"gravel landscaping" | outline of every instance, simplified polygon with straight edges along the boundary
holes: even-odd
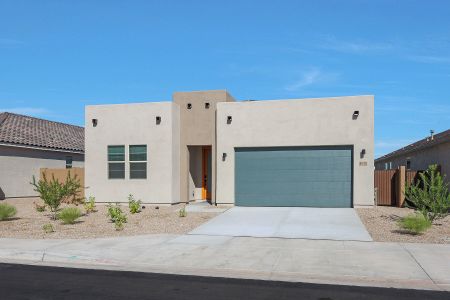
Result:
[[[183,234],[188,232],[217,215],[219,213],[211,212],[188,212],[187,217],[179,217],[178,211],[183,205],[165,206],[159,206],[159,209],[155,209],[155,206],[145,205],[146,207],[142,212],[130,215],[127,202],[122,205],[122,210],[126,213],[128,220],[122,231],[116,231],[113,223],[110,222],[107,216],[107,205],[97,204],[97,212],[81,216],[74,225],[63,225],[60,220],[51,220],[49,210],[42,212],[37,212],[33,202],[44,204],[39,198],[21,198],[19,199],[9,199],[1,202],[14,205],[17,209],[17,215],[12,219],[0,222],[0,237],[19,238],[29,238],[38,239],[42,238],[51,239],[64,239],[71,238],[75,239],[133,235],[148,234]],[[45,233],[42,226],[49,223],[53,225],[54,232],[50,233]],[[83,205],[79,205],[80,210],[84,213]],[[62,208],[67,206],[62,204]]]
[[[400,242],[423,243],[427,243],[450,244],[450,216],[436,221],[430,229],[421,235],[413,235],[401,230],[396,223],[400,218],[405,216],[414,212],[414,210],[407,208],[388,207],[384,206],[379,206],[372,208],[358,208],[357,211],[361,219],[374,241],[387,242]]]

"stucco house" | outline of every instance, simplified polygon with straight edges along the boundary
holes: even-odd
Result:
[[[84,163],[84,128],[67,124],[6,112],[0,113],[0,199],[19,197],[31,197],[37,195],[30,183],[33,175],[39,178],[40,168],[62,168],[83,167]]]
[[[216,205],[340,207],[370,206],[374,204],[373,182],[374,166],[374,96],[356,96],[329,98],[261,101],[236,101],[225,89],[211,91],[179,92],[173,93],[173,101],[129,104],[93,105],[85,107],[85,135],[85,183],[89,188],[86,192],[87,196],[95,196],[98,202],[125,202],[129,193],[146,203],[161,204],[172,204],[202,199]]]
[[[430,135],[422,139],[402,148],[387,154],[375,160],[375,166],[377,170],[394,169],[398,168],[400,166],[404,166],[408,169],[415,170],[426,170],[430,164],[435,164],[439,165],[441,169],[441,173],[447,175],[447,182],[450,182],[450,129],[436,134],[432,130]]]

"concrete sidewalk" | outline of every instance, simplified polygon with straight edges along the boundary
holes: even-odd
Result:
[[[411,244],[290,239],[189,235],[148,235],[128,237],[78,240],[44,240],[0,239],[0,261],[75,267],[120,270],[241,278],[370,286],[390,287],[416,289],[450,290],[450,245]]]

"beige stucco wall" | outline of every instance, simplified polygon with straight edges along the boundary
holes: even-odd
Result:
[[[8,146],[0,145],[0,200],[3,195],[7,198],[12,197],[21,197],[38,196],[30,184],[33,175],[39,180],[40,168],[66,168],[66,156],[72,156],[73,160],[73,167],[84,167],[83,154],[43,150],[14,146]]]
[[[226,90],[210,90],[206,91],[180,92],[173,93],[173,102],[179,105],[180,111],[180,175],[179,179],[180,183],[180,198],[182,202],[186,202],[191,199],[192,192],[192,188],[189,171],[189,163],[191,160],[189,156],[188,146],[212,146],[212,162],[215,161],[215,116],[216,106],[218,102],[234,101],[233,97],[230,96]],[[215,198],[215,164],[213,162],[212,166],[212,186],[211,196],[213,203]],[[192,109],[187,109],[187,103],[192,103]],[[210,103],[209,109],[204,108],[206,102]]]
[[[377,161],[375,165],[376,165],[376,169],[381,170],[385,169],[385,163],[392,162],[392,168],[397,168],[400,166],[406,166],[406,161],[410,160],[412,170],[423,170],[427,169],[429,165],[433,164],[437,164],[441,166],[441,172],[446,175],[446,181],[450,183],[450,142],[445,142],[434,146],[417,151],[414,151],[406,154]]]
[[[85,167],[86,195],[95,197],[98,202],[126,202],[128,194],[133,194],[135,198],[140,199],[145,203],[162,203],[167,204],[179,202],[179,109],[177,105],[170,102],[154,102],[130,104],[87,106],[85,112],[86,120],[85,125],[86,169]],[[129,179],[128,145],[147,144],[147,179]],[[108,179],[107,145],[125,145],[126,152],[125,179]],[[98,119],[98,125],[94,128],[91,122],[93,118]],[[156,116],[161,116],[161,123],[156,125]]]
[[[310,99],[302,99],[267,101],[254,101],[223,103],[217,103],[217,177],[216,200],[217,204],[234,204],[234,147],[283,146],[315,146],[338,145],[354,145],[353,202],[355,206],[364,206],[373,205],[374,193],[374,164],[374,96],[354,96],[345,97]],[[361,112],[356,120],[351,119],[355,110]],[[365,158],[360,159],[360,153],[362,149],[366,150]],[[232,124],[227,124],[227,116],[232,116]],[[221,158],[223,153],[228,154],[224,162]],[[360,162],[368,164],[360,166]]]

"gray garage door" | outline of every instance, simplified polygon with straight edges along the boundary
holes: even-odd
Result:
[[[293,206],[316,207],[352,207],[352,147],[281,147],[235,148],[235,201],[237,206]]]

